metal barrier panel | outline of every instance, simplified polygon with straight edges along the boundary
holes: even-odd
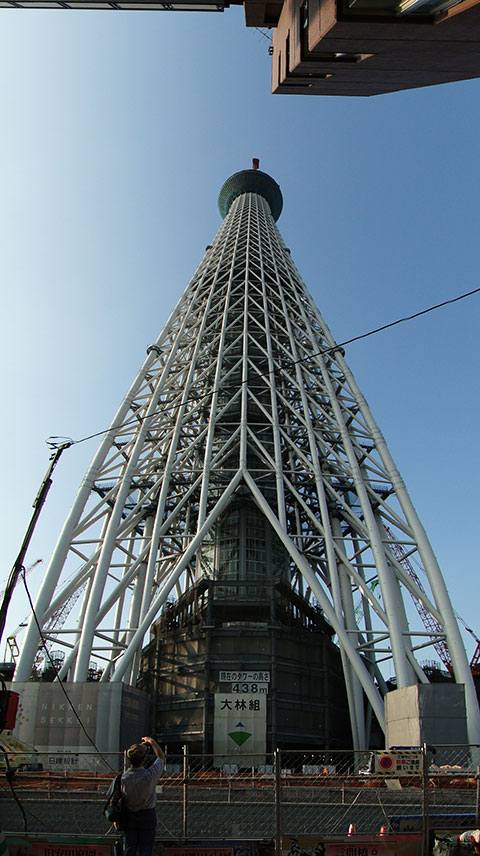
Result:
[[[275,784],[273,772],[273,757],[258,756],[258,762],[244,769],[235,764],[221,764],[215,756],[189,756],[188,761],[185,837],[191,838],[222,837],[233,839],[244,838],[272,838],[275,831]],[[256,755],[250,759],[256,761]]]
[[[378,833],[382,827],[388,829],[392,815],[422,815],[423,791],[421,771],[403,778],[402,785],[397,777],[375,770],[376,753],[360,753],[352,751],[338,751],[299,753],[282,752],[281,787],[282,828],[285,833],[296,834],[307,834],[318,833],[331,834],[348,833],[349,829],[359,833]]]
[[[214,755],[189,756],[186,750],[182,756],[168,756],[166,769],[157,786],[158,839],[174,841],[217,839],[274,839],[280,849],[281,836],[338,835],[377,835],[381,830],[397,834],[420,833],[427,842],[429,831],[443,830],[448,834],[479,827],[480,783],[477,761],[478,746],[440,746],[421,751],[417,749],[361,752],[345,751],[278,751],[273,755],[261,756],[249,767],[223,763]],[[71,753],[50,753],[49,769],[16,770],[14,782],[15,792],[26,812],[29,831],[43,831],[105,834],[108,830],[102,811],[113,774],[123,767],[123,757],[119,754],[104,755],[100,766],[93,753],[82,753],[77,765]],[[22,831],[23,827],[21,811],[10,790],[5,773],[0,771],[0,811],[7,829]]]

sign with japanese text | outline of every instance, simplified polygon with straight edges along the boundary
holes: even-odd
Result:
[[[153,856],[275,856],[273,840],[269,839],[262,839],[257,841],[253,839],[247,840],[226,839],[193,841],[187,845],[173,845],[171,841],[163,842],[156,839],[153,851]]]
[[[236,682],[247,683],[270,682],[270,671],[262,671],[224,670],[219,671],[219,678],[220,682],[227,682],[238,683]]]
[[[232,683],[231,688],[232,693],[242,693],[261,694],[265,695],[268,693],[269,683],[261,683],[235,682],[237,683]]]
[[[39,833],[6,833],[6,842],[10,856],[115,856],[115,839],[104,836],[65,834],[58,834],[49,832]]]
[[[395,856],[395,842],[369,842],[363,841],[360,843],[341,843],[331,844],[327,843],[325,846],[325,856]]]
[[[234,852],[233,847],[211,846],[199,847],[201,846],[186,846],[182,847],[166,847],[166,856],[233,856]]]
[[[298,836],[282,835],[282,856],[422,856],[422,834],[383,834],[371,835],[354,833],[350,836],[344,835],[302,835]]]
[[[86,843],[82,844],[74,843],[43,843],[34,843],[31,847],[29,851],[33,856],[110,856],[112,850],[112,846],[95,843]]]
[[[219,757],[219,764],[237,764],[243,767],[266,762],[257,756],[266,754],[266,722],[267,696],[256,693],[215,693],[214,735],[214,754]]]
[[[400,776],[419,776],[422,772],[422,752],[413,750],[391,750],[387,751],[379,751],[375,752],[375,773],[380,774]]]

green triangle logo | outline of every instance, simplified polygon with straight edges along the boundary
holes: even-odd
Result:
[[[235,732],[230,732],[228,736],[240,747],[253,735],[247,731],[241,732],[237,732],[233,731]]]

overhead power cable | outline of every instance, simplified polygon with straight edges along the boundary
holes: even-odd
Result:
[[[28,830],[28,827],[26,813],[23,805],[15,790],[13,783],[15,772],[10,765],[10,761],[7,749],[3,744],[0,744],[0,750],[4,753],[6,768],[6,778],[11,792],[22,814],[25,834]]]
[[[338,344],[336,347],[341,347],[351,343],[368,337],[382,331],[411,320],[453,303],[457,302],[480,292],[480,287],[468,292],[460,295],[456,297],[431,306],[423,310],[388,323],[363,334],[357,336]]]
[[[306,362],[318,356],[322,356],[329,353],[333,354],[338,350],[349,344],[356,342],[403,323],[410,321],[446,306],[455,303],[480,292],[480,287],[426,308],[410,315],[405,316],[364,333],[338,343],[328,348],[324,348],[307,356],[291,362],[292,366]],[[215,392],[220,391],[213,389],[203,395],[185,399],[179,403],[168,405],[162,410],[158,410],[154,413],[127,421],[116,427],[125,428],[132,424],[140,424],[146,420],[172,409],[177,409],[190,403],[198,402],[209,397]],[[77,440],[68,439],[68,445],[77,445],[103,435],[115,429],[116,426],[111,426]],[[61,443],[65,444],[65,437],[51,436],[46,441],[49,446],[56,448]],[[258,377],[267,377],[274,372],[265,372]],[[240,385],[246,384],[248,380],[240,381]]]
[[[264,32],[261,28],[257,27],[253,28],[270,43],[273,41],[272,37]]]
[[[26,813],[32,817],[37,821],[37,829],[41,829],[43,825],[48,829],[52,830],[53,832],[60,833],[64,832],[65,829],[53,823],[50,817],[48,817],[42,813],[40,815],[35,812],[27,805],[21,802],[12,785],[11,781],[9,785],[15,799],[18,803],[24,818],[24,831],[28,832],[28,829],[25,829],[26,819]],[[0,783],[0,790],[7,792],[9,790]]]

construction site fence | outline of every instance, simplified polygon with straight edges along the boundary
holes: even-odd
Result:
[[[255,755],[192,755],[186,747],[181,755],[167,754],[167,765],[157,788],[157,837],[168,840],[229,839],[274,839],[280,849],[282,836],[294,836],[396,833],[421,833],[425,840],[435,831],[448,835],[480,827],[480,746],[425,745],[421,747],[356,752],[352,750],[283,750]],[[24,807],[31,810],[30,831],[40,831],[39,818],[45,817],[45,803],[55,804],[56,825],[87,832],[108,832],[102,812],[105,795],[113,774],[124,767],[124,753],[51,753],[37,756],[32,769],[17,769],[14,784],[17,795]],[[1,796],[4,807],[11,798],[4,781]],[[11,767],[15,768],[14,753],[9,753]]]

